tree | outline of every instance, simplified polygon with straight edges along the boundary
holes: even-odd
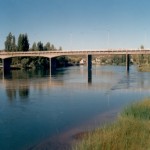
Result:
[[[142,54],[140,55],[139,56],[139,64],[142,64],[144,61],[144,55]],[[141,45],[140,49],[141,48],[142,51],[144,49],[144,45]]]
[[[50,42],[47,42],[45,46],[44,45],[44,50],[50,50],[51,47]]]
[[[22,58],[21,62],[22,68],[27,68],[27,67],[29,63],[29,58]]]
[[[32,51],[36,51],[37,50],[37,46],[35,42],[34,42],[32,46]]]
[[[29,49],[29,45],[28,38],[27,34],[20,34],[18,38],[18,51],[28,51]]]
[[[27,34],[24,35],[23,44],[23,51],[28,51],[29,49],[29,43]]]
[[[37,43],[37,50],[39,51],[43,51],[44,50],[43,43],[41,41]]]
[[[60,45],[59,50],[62,51],[62,47]]]
[[[140,45],[142,46],[139,48],[144,49],[144,45]]]
[[[126,55],[122,55],[122,63],[124,63],[125,65],[126,61]]]
[[[17,50],[16,41],[15,36],[13,36],[12,39],[12,50],[15,51]]]
[[[18,51],[22,51],[22,43],[23,39],[22,38],[22,34],[20,34],[18,38]]]
[[[51,51],[55,50],[55,48],[53,44],[52,43],[50,50],[53,50]]]
[[[16,50],[15,37],[16,36],[13,36],[11,32],[10,32],[6,38],[5,45],[5,51],[15,51]]]

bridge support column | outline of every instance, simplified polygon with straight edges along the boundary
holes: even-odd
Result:
[[[91,84],[92,82],[92,55],[87,55],[87,61],[88,75],[88,83]]]
[[[87,55],[87,63],[88,71],[92,69],[92,55]]]
[[[57,65],[56,64],[56,59],[54,58],[49,58],[49,63],[50,75],[51,75],[54,70],[55,70]]]
[[[11,63],[11,59],[9,57],[8,59],[4,59],[2,60],[3,70],[4,74],[8,73],[9,71],[10,73],[11,66],[10,68]]]
[[[130,55],[128,54],[126,54],[126,71],[129,72],[130,62]]]

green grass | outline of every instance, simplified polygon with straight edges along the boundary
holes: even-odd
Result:
[[[74,147],[73,145],[73,150],[150,150],[150,100],[147,99],[137,103],[133,104],[130,106],[124,109],[122,113],[119,115],[118,120],[114,123],[110,125],[105,126],[102,128],[96,129],[93,131],[89,132],[82,137]]]
[[[122,117],[132,117],[134,119],[146,120],[150,120],[150,100],[144,100],[144,101],[136,103],[124,109],[124,110],[121,114]]]

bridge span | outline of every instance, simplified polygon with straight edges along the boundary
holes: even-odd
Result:
[[[50,69],[52,65],[51,60],[52,58],[60,56],[65,56],[82,55],[86,55],[87,57],[87,62],[88,70],[91,70],[92,64],[92,55],[126,55],[126,68],[127,72],[129,69],[129,65],[130,59],[129,55],[135,55],[146,54],[150,54],[150,49],[101,49],[97,50],[71,50],[53,51],[36,51],[18,52],[12,52],[0,51],[0,59],[4,60],[3,61],[3,69],[7,71],[8,70],[10,69],[10,63],[9,58],[18,57],[45,57],[50,59]]]
[[[51,58],[60,56],[64,56],[68,55],[66,56],[79,55],[119,55],[126,54],[124,55],[128,54],[133,55],[137,54],[135,55],[144,54],[150,54],[150,49],[100,49],[98,50],[66,50],[58,51],[60,50],[56,51],[35,51],[19,52],[12,52],[0,51],[0,58],[3,59],[15,57],[42,57]]]

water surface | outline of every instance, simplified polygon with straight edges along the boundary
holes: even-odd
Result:
[[[73,67],[57,69],[51,76],[48,71],[13,71],[9,74],[5,76],[1,76],[0,83],[0,149],[5,150],[21,150],[37,147],[35,146],[47,139],[52,139],[62,134],[68,133],[73,129],[78,129],[80,126],[83,129],[87,128],[92,125],[98,124],[102,122],[100,115],[101,115],[113,112],[118,112],[124,107],[135,101],[137,101],[150,96],[149,92],[150,90],[150,73],[138,72],[135,66],[132,66],[127,74],[124,66],[93,66],[92,70],[92,74],[88,74],[86,66],[79,66],[77,67]],[[56,139],[54,143],[58,143]],[[100,118],[98,119],[92,119],[94,118]]]

